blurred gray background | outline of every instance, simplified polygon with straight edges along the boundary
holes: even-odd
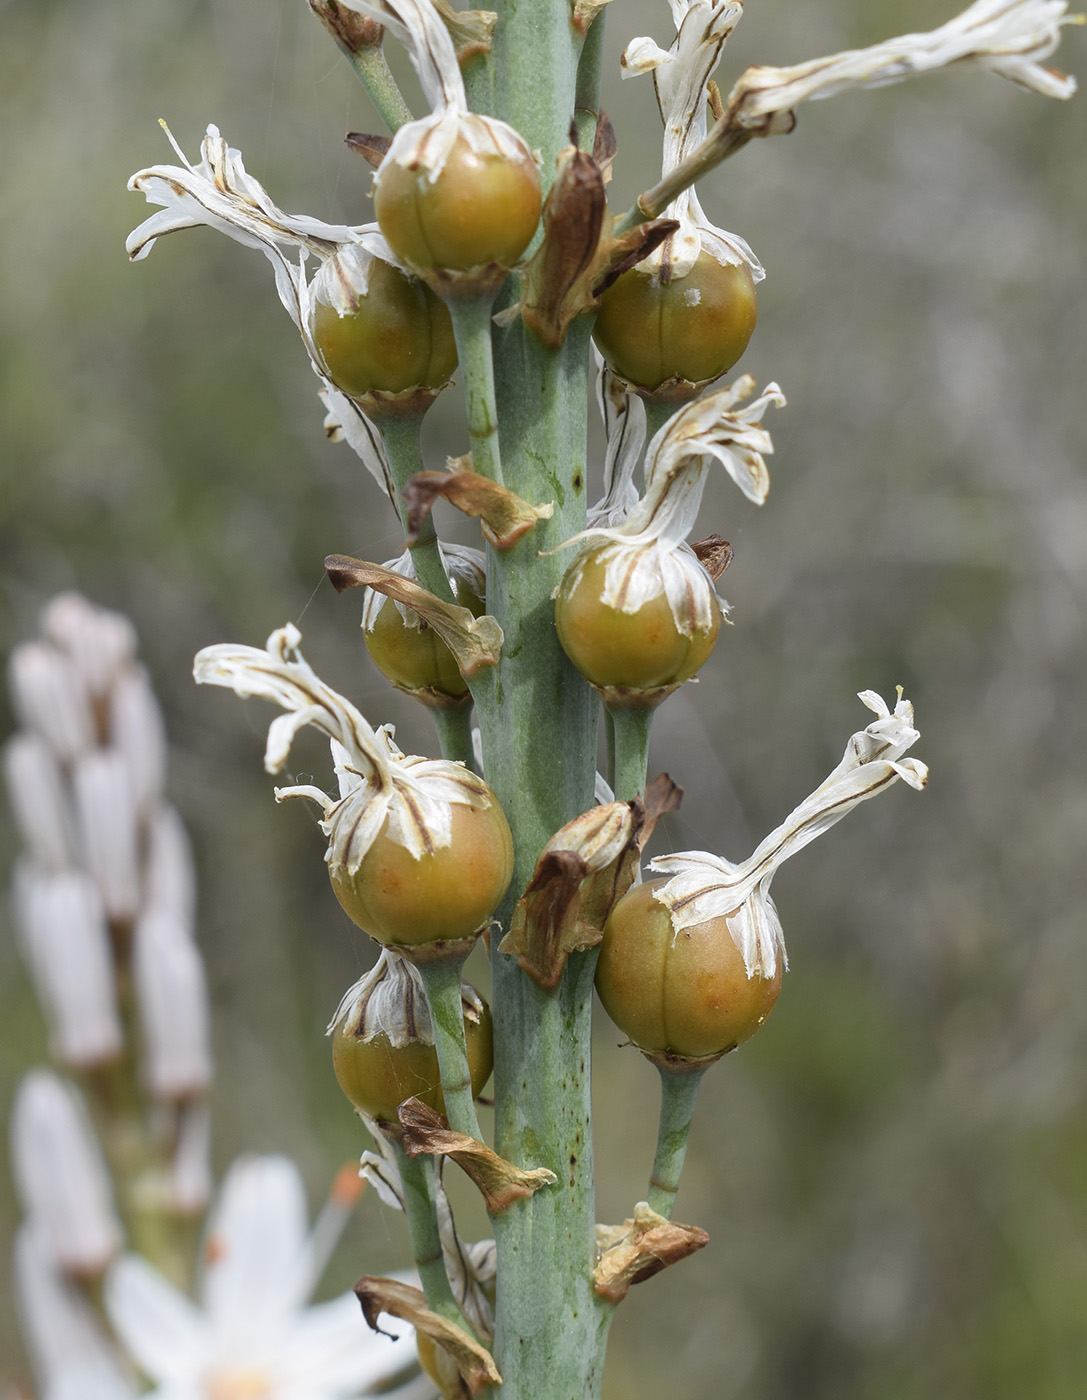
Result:
[[[1087,579],[1085,276],[1087,97],[1056,105],[986,75],[963,72],[803,107],[795,135],[751,145],[701,189],[709,217],[747,237],[767,268],[756,336],[741,368],[782,383],[790,406],[769,416],[776,445],[769,502],[759,511],[721,477],[708,490],[702,521],[734,542],[736,558],[722,585],[736,621],[701,676],[659,712],[652,760],[687,786],[683,812],[655,837],[655,850],[705,848],[739,858],[826,774],[866,715],[853,693],[902,685],[915,704],[932,783],[921,797],[900,786],[796,858],[774,884],[793,963],[777,1011],[761,1035],[707,1076],[677,1216],[711,1231],[710,1248],[631,1294],[612,1334],[607,1400],[1079,1400],[1087,1377],[1087,1017],[1084,601]],[[139,266],[126,265],[124,235],[150,211],[124,184],[132,170],[173,158],[155,120],[164,117],[191,158],[214,120],[284,209],[357,222],[371,218],[366,167],[341,144],[347,129],[381,129],[346,66],[301,0],[0,0],[0,628],[5,650],[33,630],[41,602],[66,586],[132,615],[173,736],[171,788],[195,839],[202,877],[201,937],[216,1005],[215,1154],[220,1167],[242,1148],[286,1149],[301,1162],[318,1200],[333,1169],[365,1144],[332,1078],[323,1028],[343,989],[372,955],[331,898],[310,813],[275,807],[259,760],[270,709],[191,685],[191,655],[210,641],[258,642],[288,618],[302,626],[308,660],[416,753],[434,751],[428,717],[385,686],[361,651],[357,602],[325,585],[320,560],[331,549],[384,560],[399,548],[391,513],[347,449],[325,443],[313,379],[262,257],[204,229],[166,240]],[[747,62],[787,63],[943,22],[955,0],[752,0],[717,78],[725,89]],[[596,1085],[600,1218],[618,1221],[644,1193],[655,1128],[656,1075],[601,1016]],[[656,177],[659,124],[649,78],[618,83],[618,51],[638,32],[669,41],[665,0],[614,0],[605,103],[619,134],[613,209]],[[0,942],[0,1113],[21,1070],[44,1056],[44,1031],[6,929]],[[328,1288],[402,1260],[402,1227],[367,1197]],[[453,396],[427,422],[434,462],[467,446]],[[0,1382],[21,1369],[10,1297],[0,1292]],[[1056,64],[1087,75],[1083,31],[1070,30]],[[0,1233],[15,1223],[3,1166]],[[318,745],[296,756],[323,776]],[[9,867],[15,839],[5,824],[1,867]]]

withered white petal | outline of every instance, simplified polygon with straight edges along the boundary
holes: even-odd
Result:
[[[841,762],[780,826],[769,834],[746,861],[736,865],[705,852],[691,852],[655,858],[649,865],[653,871],[672,876],[654,895],[668,909],[676,932],[724,915],[743,958],[749,975],[773,976],[784,949],[776,914],[769,896],[770,882],[779,865],[840,820],[848,811],[901,779],[919,790],[927,780],[927,768],[920,761],[902,757],[920,736],[913,723],[913,707],[899,694],[893,712],[878,695],[865,691],[859,698],[878,715],[875,721],[851,737]]]
[[[301,656],[298,630],[291,623],[271,634],[265,650],[228,645],[205,647],[194,660],[194,677],[198,683],[226,686],[241,696],[259,696],[277,703],[289,713],[271,724],[264,766],[278,772],[287,761],[291,741],[300,727],[310,724],[328,737],[343,796],[336,802],[314,785],[277,789],[277,801],[304,796],[322,807],[321,828],[329,838],[326,863],[353,875],[382,829],[416,858],[450,844],[452,837],[451,803],[486,809],[494,800],[485,783],[461,764],[401,755],[387,729],[375,731],[351,703],[321,681]]]
[[[900,36],[865,49],[846,51],[786,68],[756,67],[747,70],[733,88],[727,101],[735,127],[761,130],[775,113],[788,112],[802,101],[830,97],[846,90],[879,87],[955,64],[976,64],[1046,96],[1065,100],[1077,90],[1075,80],[1042,65],[1059,44],[1061,26],[1076,21],[1068,12],[1067,0],[979,0],[937,30]]]

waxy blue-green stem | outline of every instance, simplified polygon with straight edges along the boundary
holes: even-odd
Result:
[[[356,51],[345,49],[350,63],[376,110],[391,132],[395,133],[401,126],[413,120],[413,116],[384,57],[382,45],[363,45]]]
[[[657,1145],[647,1200],[650,1207],[665,1218],[671,1218],[683,1168],[694,1107],[705,1067],[675,1068],[658,1065],[661,1082],[661,1103]]]
[[[457,346],[460,375],[463,382],[474,470],[493,481],[502,483],[503,475],[498,435],[499,429],[493,360],[491,318],[494,295],[448,301]]]
[[[645,792],[650,732],[654,713],[652,709],[628,705],[607,706],[608,733],[609,781],[616,800],[628,802]]]
[[[401,417],[390,415],[383,418],[379,426],[391,475],[397,494],[395,505],[406,529],[406,510],[402,495],[406,483],[424,468],[421,444],[422,415],[413,414]],[[442,564],[432,516],[428,515],[420,526],[415,540],[410,549],[417,579],[428,591],[447,602],[456,601]]]
[[[446,1117],[452,1130],[482,1140],[473,1097],[464,1026],[464,1014],[461,990],[461,972],[466,958],[462,957],[417,962],[416,968],[422,980],[428,1004],[441,1078]]]
[[[396,1153],[403,1190],[404,1209],[409,1231],[413,1259],[430,1309],[461,1327],[465,1327],[466,1323],[454,1295],[446,1272],[437,1220],[435,1193],[436,1164],[434,1158],[424,1155],[411,1158],[400,1143],[395,1142]]]

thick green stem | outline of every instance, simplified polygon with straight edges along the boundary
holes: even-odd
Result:
[[[580,149],[592,150],[600,106],[600,96],[604,49],[606,10],[601,10],[594,20],[585,38],[577,69],[575,100],[576,108],[575,113]]]
[[[397,493],[396,507],[406,529],[405,508],[401,493],[411,477],[424,470],[421,443],[422,415],[399,416],[389,415],[379,424],[391,474]],[[443,566],[432,518],[429,514],[421,525],[416,539],[410,550],[418,581],[434,595],[446,601],[456,601]]]
[[[654,713],[652,709],[618,705],[608,708],[611,770],[610,780],[616,800],[628,802],[645,791],[651,725]]]
[[[498,417],[492,347],[492,295],[459,301],[454,299],[448,303],[455,334],[460,372],[463,380],[474,470],[500,484],[503,479],[498,433]]]
[[[683,1168],[694,1107],[704,1069],[680,1070],[658,1066],[661,1079],[661,1104],[657,1147],[647,1200],[650,1208],[670,1220]]]
[[[471,771],[476,771],[472,740],[472,708],[469,703],[456,708],[432,708],[431,713],[436,728],[443,757],[453,762],[462,761]]]
[[[429,1156],[410,1157],[398,1142],[396,1150],[403,1191],[404,1206],[413,1258],[430,1309],[463,1328],[466,1324],[452,1291],[446,1272],[438,1227],[435,1200],[435,1161]]]
[[[354,52],[345,50],[352,67],[367,93],[376,110],[391,131],[395,133],[400,127],[413,119],[412,113],[406,102],[386,61],[381,45],[366,45]]]
[[[651,441],[656,434],[678,410],[682,406],[672,402],[666,402],[648,398],[643,400],[645,406],[647,422],[646,439],[647,443]]]
[[[454,1131],[482,1140],[474,1103],[466,1045],[461,987],[461,975],[464,957],[420,962],[416,966],[423,982],[430,1014],[441,1078],[447,1120]]]

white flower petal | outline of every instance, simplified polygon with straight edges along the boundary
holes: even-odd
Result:
[[[209,1234],[202,1294],[215,1334],[217,1348],[225,1355],[260,1358],[274,1353],[288,1319],[300,1304],[309,1283],[306,1267],[307,1237],[307,1209],[303,1184],[296,1166],[284,1156],[239,1158],[227,1174]]]
[[[133,936],[133,970],[143,1043],[142,1071],[152,1095],[160,1101],[171,1102],[195,1098],[208,1089],[212,1074],[209,1032],[209,1006],[203,960],[185,925],[167,911],[150,910],[139,917]]]
[[[185,1382],[209,1367],[215,1359],[209,1322],[194,1304],[140,1257],[128,1254],[117,1260],[105,1276],[104,1303],[112,1326],[134,1360],[150,1377],[159,1382]]]
[[[371,1331],[365,1321],[358,1301],[353,1294],[345,1294],[335,1300],[309,1308],[295,1322],[283,1360],[282,1379],[286,1384],[307,1385],[315,1395],[344,1396],[379,1387],[412,1367],[417,1360],[413,1328],[398,1320],[386,1317],[381,1324],[385,1330],[398,1334],[395,1341]]]
[[[74,766],[72,777],[80,842],[86,866],[100,892],[107,915],[111,920],[130,921],[139,909],[139,855],[137,817],[128,770],[121,754],[110,750],[98,750],[81,756]]]

